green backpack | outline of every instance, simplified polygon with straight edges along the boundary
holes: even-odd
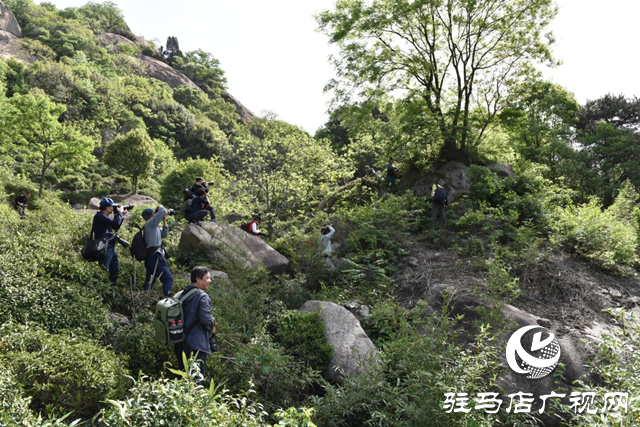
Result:
[[[154,321],[155,331],[155,340],[166,345],[179,343],[183,342],[186,336],[189,331],[184,329],[184,315],[182,306],[182,302],[198,291],[198,288],[194,288],[183,296],[183,291],[176,293],[175,298],[168,297],[157,302],[155,309]]]

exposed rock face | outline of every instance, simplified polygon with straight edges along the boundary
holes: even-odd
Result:
[[[7,59],[10,58],[15,58],[19,60],[19,58],[21,51],[19,44],[19,38],[13,34],[3,30],[0,30],[0,56],[1,56]]]
[[[326,329],[327,342],[333,346],[334,351],[332,359],[328,366],[323,370],[322,375],[326,378],[342,384],[343,380],[342,375],[357,375],[366,370],[368,365],[376,360],[377,354],[374,345],[365,333],[356,317],[345,308],[331,302],[313,301],[308,301],[298,310],[303,313],[312,312],[318,312],[321,316]]]
[[[167,83],[172,89],[182,85],[186,85],[196,89],[201,90],[197,85],[181,72],[173,68],[169,65],[154,58],[144,55],[140,55],[139,58],[144,64],[150,77],[152,77]]]
[[[288,259],[275,250],[260,238],[249,234],[237,227],[219,223],[201,221],[200,225],[190,224],[183,230],[179,244],[180,250],[193,249],[201,251],[211,259],[220,262],[231,262],[243,267],[250,267],[262,264],[271,274],[280,274],[285,272],[289,263]]]
[[[130,45],[134,45],[135,43],[127,38],[121,35],[113,33],[104,33],[97,36],[98,43],[101,47],[114,46],[122,43]]]
[[[430,186],[435,182],[447,188],[449,204],[453,201],[459,193],[469,193],[470,186],[466,178],[468,167],[462,163],[453,161],[444,165],[438,170],[436,175],[428,175],[418,181],[413,188],[414,195],[428,197],[431,191]]]
[[[508,165],[503,163],[497,162],[496,163],[492,163],[486,166],[489,169],[501,177],[509,177],[513,178],[515,175],[513,169]]]
[[[226,92],[222,94],[222,98],[227,102],[235,106],[236,110],[240,117],[242,123],[245,124],[249,122],[255,118],[255,114],[248,109],[229,93]]]
[[[18,38],[22,37],[21,28],[14,15],[4,3],[0,0],[0,30],[11,34]]]

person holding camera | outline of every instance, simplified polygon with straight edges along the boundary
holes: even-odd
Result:
[[[182,291],[181,295],[185,295],[195,288],[200,289],[182,301],[184,320],[184,328],[186,336],[184,341],[174,345],[174,352],[177,358],[179,370],[185,371],[182,356],[183,352],[187,358],[195,355],[201,373],[204,378],[207,354],[217,351],[217,346],[213,337],[215,332],[216,322],[211,313],[211,299],[207,291],[211,282],[210,272],[208,268],[203,266],[195,266],[191,272],[191,284]],[[198,381],[199,386],[203,384],[203,378]]]
[[[146,249],[148,255],[145,261],[146,273],[144,288],[146,290],[154,285],[157,279],[161,280],[163,296],[167,297],[171,295],[173,283],[173,277],[169,269],[165,256],[165,252],[162,247],[162,239],[168,237],[167,216],[170,213],[160,204],[155,210],[147,208],[142,213],[142,217],[146,221],[143,227],[143,231]],[[162,221],[162,229],[159,228]]]
[[[20,195],[15,199],[15,206],[18,210],[21,217],[23,218],[25,217],[25,213],[27,206],[28,201],[31,195],[30,191]]]
[[[118,237],[115,233],[119,230],[123,220],[123,215],[128,211],[115,202],[110,198],[106,197],[100,200],[99,210],[94,217],[92,226],[96,241],[102,238],[106,235],[108,238],[108,246],[107,255],[102,260],[98,261],[105,269],[109,274],[111,284],[115,286],[120,268],[119,260],[115,248],[116,242],[121,242],[125,247],[129,244]],[[109,216],[113,213],[113,219]]]
[[[211,221],[216,222],[215,213],[213,208],[210,204],[210,201],[207,193],[201,188],[196,191],[196,198],[194,198],[191,204],[191,209],[186,215],[186,219],[190,222],[194,222],[196,223],[202,220],[209,213],[211,217]]]

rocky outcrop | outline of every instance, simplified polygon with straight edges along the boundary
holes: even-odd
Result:
[[[239,114],[241,122],[244,124],[246,124],[255,118],[255,114],[248,109],[229,93],[227,92],[222,94],[222,98],[227,102],[231,104],[236,108],[236,112]]]
[[[196,89],[201,90],[197,85],[181,72],[173,68],[167,64],[154,58],[144,55],[139,55],[139,58],[145,66],[149,76],[167,83],[172,89],[182,85],[186,85]]]
[[[9,8],[0,0],[0,31],[8,33],[16,37],[17,38],[21,38],[22,36],[21,28],[15,17]]]
[[[202,252],[210,259],[218,263],[232,263],[242,267],[248,268],[261,265],[273,274],[280,274],[285,272],[289,264],[289,260],[258,237],[249,234],[237,227],[215,222],[201,222],[200,225],[190,224],[183,230],[179,244],[180,250],[197,250]]]
[[[448,193],[448,199],[449,203],[454,201],[459,193],[470,193],[470,186],[466,178],[468,167],[462,163],[453,161],[442,166],[435,174],[427,175],[416,183],[412,189],[413,193],[417,196],[421,196],[426,197],[430,196],[431,186],[434,182],[445,187]]]
[[[501,177],[509,177],[514,178],[515,174],[512,168],[508,165],[503,163],[497,162],[496,163],[492,163],[487,165],[486,167]]]
[[[0,30],[0,56],[6,59],[10,58],[14,58],[21,61],[20,56],[21,50],[19,40],[19,38],[13,34],[6,31]]]
[[[327,342],[333,346],[333,356],[328,366],[323,370],[322,375],[326,378],[342,384],[344,375],[358,375],[366,371],[367,367],[378,359],[375,347],[362,328],[357,318],[347,309],[332,302],[308,301],[298,310],[303,313],[318,312],[321,316],[326,329],[325,334]]]

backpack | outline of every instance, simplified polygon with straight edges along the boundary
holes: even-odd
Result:
[[[143,261],[148,258],[148,254],[144,237],[143,227],[141,227],[139,231],[134,235],[130,248],[130,252],[132,256],[139,261]]]
[[[182,212],[186,214],[188,214],[191,210],[193,199],[188,199],[184,201],[182,208]]]
[[[440,203],[447,204],[447,193],[446,189],[438,185],[437,185],[436,189],[433,194],[432,199],[432,200]]]
[[[240,225],[239,227],[244,231],[245,231],[248,233],[253,235],[254,234],[250,231],[251,229],[251,224],[255,222],[256,221],[251,221],[249,222],[245,222],[241,224]]]
[[[183,194],[184,200],[192,199],[196,197],[196,196],[195,192],[191,189],[189,188],[187,188],[183,190]]]
[[[184,316],[182,303],[200,289],[194,288],[184,295],[183,290],[174,296],[176,298],[168,297],[157,302],[154,313],[155,340],[166,345],[179,343],[183,342],[189,331],[184,329]]]

